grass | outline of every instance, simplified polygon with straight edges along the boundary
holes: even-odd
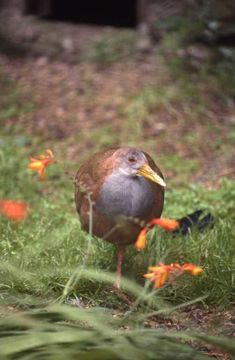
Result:
[[[37,358],[50,359],[59,359],[63,358],[72,359],[79,357],[86,359],[119,359],[127,360],[135,358],[144,360],[155,359],[174,359],[188,359],[205,360],[209,358],[187,344],[187,342],[194,342],[194,346],[203,342],[218,346],[222,349],[234,354],[234,345],[232,341],[225,338],[211,337],[203,335],[170,332],[164,333],[160,330],[146,329],[136,326],[134,320],[138,320],[138,317],[134,316],[128,320],[133,325],[126,331],[121,331],[121,327],[125,325],[127,319],[120,317],[114,317],[110,311],[99,308],[89,309],[75,309],[64,306],[50,306],[46,310],[32,311],[27,313],[23,316],[8,318],[7,324],[5,319],[1,320],[0,341],[0,349],[2,359],[16,358],[19,359],[33,359]]]
[[[1,86],[4,91],[0,98],[0,123],[7,119],[21,116],[28,112],[32,112],[34,105],[32,101],[26,93],[22,95],[22,89],[18,86],[8,77],[3,73],[0,68],[0,82]]]
[[[21,145],[16,146],[13,137],[1,148],[2,160],[2,169],[0,199],[16,199],[25,201],[30,204],[31,212],[29,218],[22,224],[13,224],[1,217],[0,227],[1,239],[0,249],[2,256],[1,271],[4,275],[1,285],[3,291],[2,300],[7,301],[9,295],[26,294],[40,297],[46,299],[54,299],[60,296],[68,280],[75,269],[82,264],[87,250],[88,238],[86,234],[81,231],[73,201],[73,186],[72,182],[58,165],[48,169],[47,180],[43,183],[39,183],[36,177],[27,170],[27,157],[30,153],[29,149]],[[205,274],[200,278],[191,279],[186,278],[172,287],[167,288],[162,291],[162,295],[172,302],[181,302],[191,300],[199,296],[206,296],[205,303],[215,306],[226,306],[233,302],[235,288],[233,274],[234,269],[233,244],[232,240],[234,216],[232,212],[235,197],[234,182],[227,180],[222,183],[220,189],[209,191],[199,187],[192,186],[167,191],[164,216],[178,218],[200,208],[210,211],[215,217],[215,224],[214,228],[203,233],[193,232],[190,236],[184,237],[179,236],[173,237],[158,230],[154,231],[151,237],[148,249],[142,253],[138,253],[130,246],[125,261],[124,272],[127,277],[143,284],[142,275],[147,271],[147,266],[163,260],[167,263],[174,261],[192,262],[201,265],[205,270]],[[86,266],[109,271],[114,271],[116,262],[114,246],[97,239],[93,239],[89,258]],[[71,290],[71,294],[77,294],[93,301],[107,305],[105,298],[107,289],[96,282],[86,280],[82,280]]]
[[[83,61],[97,64],[101,66],[105,66],[113,64],[113,63],[122,61],[133,55],[136,51],[136,35],[134,31],[128,30],[120,30],[116,33],[114,30],[110,30],[95,40],[90,43],[86,51],[83,55]]]
[[[39,182],[36,175],[27,170],[28,157],[43,152],[48,145],[40,137],[25,135],[25,130],[11,122],[9,126],[0,129],[0,199],[12,199],[26,201],[30,207],[29,217],[23,223],[15,224],[0,215],[1,289],[0,351],[2,359],[32,359],[39,358],[58,359],[63,356],[69,359],[80,357],[87,359],[131,359],[135,357],[139,359],[203,359],[208,358],[200,351],[201,341],[234,355],[234,344],[229,339],[221,337],[211,337],[201,334],[194,334],[192,330],[194,324],[188,325],[189,331],[170,332],[164,324],[163,329],[150,329],[146,321],[154,316],[174,315],[177,309],[199,301],[200,305],[217,311],[226,309],[234,305],[235,286],[234,281],[234,247],[233,234],[235,190],[233,181],[225,178],[217,188],[210,190],[198,185],[189,185],[190,174],[199,167],[196,158],[186,159],[178,155],[163,154],[160,160],[164,171],[174,171],[174,176],[168,183],[164,216],[179,218],[201,208],[212,213],[215,218],[215,226],[201,233],[193,230],[188,237],[173,236],[158,229],[153,230],[149,235],[148,248],[140,253],[130,246],[126,254],[123,271],[125,278],[123,284],[125,291],[133,302],[132,308],[111,290],[116,263],[115,247],[99,239],[91,239],[81,229],[74,205],[72,180],[59,164],[48,167],[45,182]],[[133,129],[133,137],[128,139],[134,144],[141,136],[145,122],[157,110],[171,111],[177,119],[181,113],[179,103],[184,104],[182,122],[186,119],[192,123],[208,110],[200,97],[194,115],[190,116],[199,93],[197,86],[190,90],[190,100],[187,100],[187,90],[178,93],[176,87],[168,84],[164,89],[148,88],[129,98],[123,115],[127,120],[123,133],[128,129]],[[142,278],[148,267],[160,261],[171,262],[190,262],[203,266],[204,274],[196,278],[183,277],[174,284],[156,291]],[[32,112],[33,106],[25,107],[25,93],[13,83],[1,77],[0,82],[6,90],[4,96],[0,98],[2,119],[7,125],[9,119],[17,118],[28,109]],[[93,138],[98,147],[111,144],[117,135],[110,133],[110,126],[95,131]],[[55,141],[51,147],[61,156],[61,162],[73,174],[79,165],[64,162],[62,145]],[[198,142],[187,132],[185,137],[192,146],[198,147]],[[18,313],[10,315],[6,312],[9,308]],[[122,315],[114,316],[113,309],[120,311]],[[68,305],[72,302],[79,304],[75,309]],[[230,133],[230,147],[234,134]]]
[[[63,167],[56,165],[49,167],[46,181],[41,184],[27,168],[28,156],[42,152],[41,138],[26,136],[23,130],[13,125],[9,128],[2,128],[0,135],[0,161],[1,165],[0,198],[28,201],[31,210],[29,218],[23,224],[14,224],[1,216],[0,223],[2,264],[1,271],[4,276],[1,283],[2,291],[2,301],[6,303],[11,299],[21,302],[26,295],[37,298],[43,301],[53,300],[61,296],[68,280],[75,269],[83,264],[87,253],[88,239],[87,235],[81,231],[73,200],[73,186],[71,178],[64,173]],[[218,188],[210,191],[200,186],[188,185],[189,174],[196,170],[198,166],[196,159],[184,159],[176,155],[164,155],[160,159],[160,163],[164,164],[164,171],[174,171],[174,176],[168,183],[164,216],[179,218],[201,208],[212,213],[215,218],[215,227],[203,233],[192,232],[188,237],[174,237],[158,230],[152,232],[148,248],[142,253],[137,253],[133,247],[129,247],[124,266],[124,273],[127,278],[144,284],[143,276],[148,266],[163,260],[167,263],[174,261],[192,262],[202,266],[205,270],[205,274],[199,278],[192,279],[186,278],[178,282],[172,287],[161,290],[161,295],[173,304],[191,300],[201,296],[205,296],[204,304],[224,307],[233,303],[235,289],[233,276],[234,266],[232,234],[233,230],[232,224],[234,220],[233,209],[235,199],[234,184],[233,180],[224,180]],[[131,123],[135,119],[139,125],[157,108],[170,108],[180,101],[186,101],[186,91],[177,93],[176,88],[168,86],[160,90],[149,88],[133,98],[126,110]],[[99,270],[114,271],[117,263],[114,246],[99,239],[93,239],[86,265]],[[89,302],[105,305],[116,304],[116,298],[99,282],[82,279],[69,292],[68,296],[73,296],[78,294]],[[109,126],[93,134],[98,147],[113,142]],[[6,90],[4,98],[14,90],[14,83],[2,76],[2,85]],[[69,164],[61,160],[71,173],[75,173],[79,164]],[[18,87],[18,95],[16,103],[22,103],[24,95]],[[7,112],[12,105],[4,100],[2,109]],[[59,143],[53,144],[62,158],[63,155]]]

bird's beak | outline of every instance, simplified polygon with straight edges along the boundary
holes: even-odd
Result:
[[[166,184],[162,178],[154,171],[151,168],[148,164],[145,164],[139,168],[137,172],[137,173],[138,176],[142,176],[158,184],[163,187],[167,186],[166,185]]]

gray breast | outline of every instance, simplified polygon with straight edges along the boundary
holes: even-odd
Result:
[[[117,173],[112,173],[106,180],[103,185],[101,189],[100,195],[100,199],[96,205],[96,210],[110,217],[121,215],[140,218],[145,219],[151,213],[153,204],[154,204],[154,199],[151,187],[149,181],[142,177],[129,177],[123,174]]]

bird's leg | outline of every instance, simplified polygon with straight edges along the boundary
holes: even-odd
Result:
[[[126,246],[124,245],[118,245],[117,250],[117,265],[116,276],[116,280],[115,285],[117,289],[120,289],[121,278],[122,270],[122,264],[123,258],[125,251]]]

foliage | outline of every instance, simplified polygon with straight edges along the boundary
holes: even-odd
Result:
[[[114,317],[111,311],[100,308],[86,309],[55,305],[44,309],[29,311],[23,315],[14,316],[3,318],[0,322],[0,350],[2,359],[33,359],[37,358],[50,359],[73,359],[79,357],[86,359],[109,359],[126,360],[135,358],[144,360],[157,359],[161,360],[168,359],[194,359],[198,360],[209,359],[209,357],[199,352],[195,346],[198,342],[216,345],[221,349],[234,355],[235,351],[232,339],[205,336],[180,332],[177,333],[139,327],[138,315],[134,314],[129,315],[128,327],[125,332],[121,327],[126,326],[127,317]],[[194,341],[194,349],[186,343]]]
[[[230,37],[234,36],[234,22],[230,16],[232,9],[229,10],[228,1],[219,6],[218,2],[213,5],[213,1],[209,2],[204,2],[199,8],[197,12],[187,16],[175,16],[167,18],[157,24],[157,27],[164,32],[160,48],[164,63],[166,63],[173,77],[178,80],[182,78],[191,82],[192,78],[198,82],[203,79],[213,83],[224,100],[228,97],[234,98],[235,94],[234,89],[235,79],[233,70],[235,62],[235,53],[233,47],[226,43],[226,36]],[[227,22],[223,22],[223,9],[225,12],[224,17],[231,20]]]

